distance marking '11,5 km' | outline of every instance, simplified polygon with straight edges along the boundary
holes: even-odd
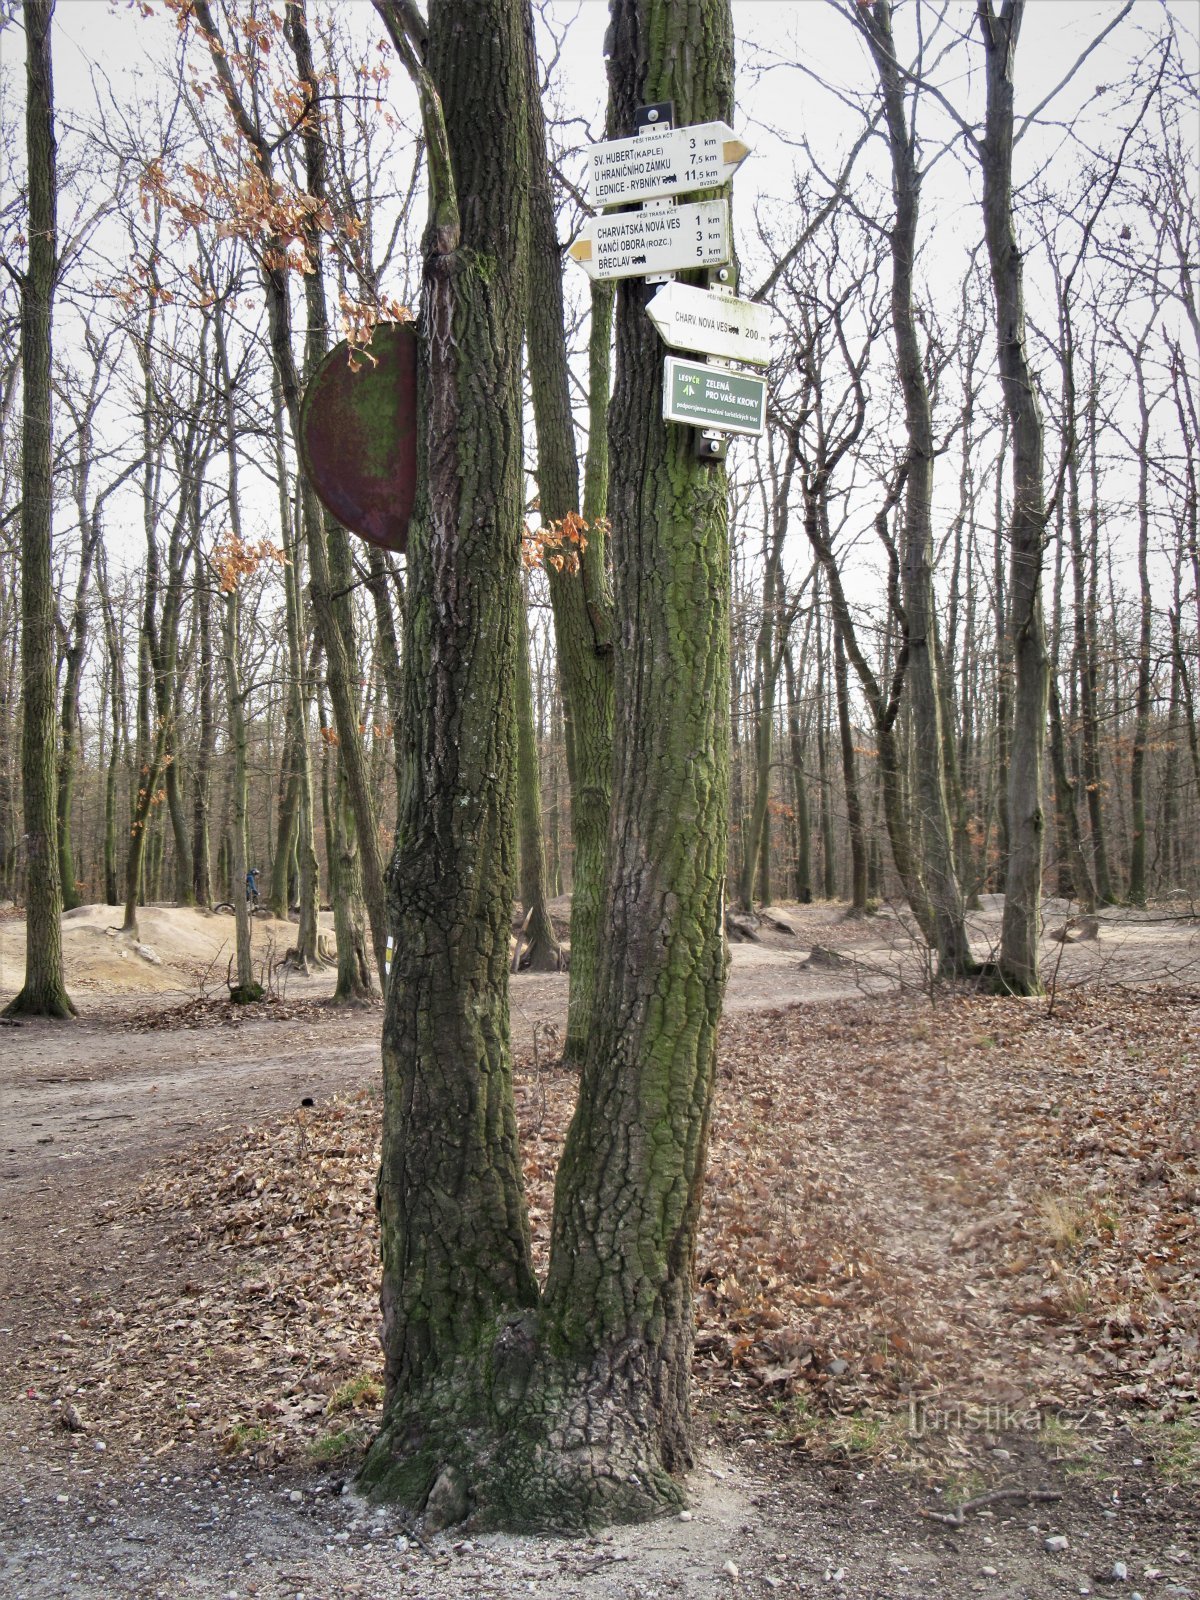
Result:
[[[669,197],[720,186],[729,181],[750,150],[725,122],[717,121],[654,132],[643,131],[639,136],[597,144],[588,150],[588,197],[592,206],[599,208]]]
[[[615,279],[721,265],[729,260],[729,202],[717,200],[588,219],[569,253],[593,279]]]

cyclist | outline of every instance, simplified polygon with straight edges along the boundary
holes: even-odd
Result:
[[[252,911],[258,907],[259,901],[259,890],[258,886],[259,872],[257,868],[250,868],[246,875],[246,900]]]

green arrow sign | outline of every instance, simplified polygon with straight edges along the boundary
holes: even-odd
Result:
[[[765,430],[767,387],[765,380],[717,366],[711,366],[668,356],[665,361],[663,415],[666,420],[719,431],[760,436]]]

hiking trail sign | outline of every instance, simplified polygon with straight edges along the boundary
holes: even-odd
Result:
[[[761,303],[672,282],[665,285],[646,305],[647,314],[665,343],[672,348],[694,351],[751,366],[765,366],[769,363],[772,317],[770,308]]]
[[[643,202],[718,187],[729,181],[751,149],[722,121],[645,131],[640,136],[592,145],[588,153],[588,198],[594,208]]]
[[[663,400],[663,419],[700,429],[759,436],[765,431],[767,388],[766,379],[725,368],[668,356],[665,361]]]
[[[726,199],[671,206],[590,218],[569,252],[593,279],[613,279],[642,276],[720,265],[729,260],[729,207]]]

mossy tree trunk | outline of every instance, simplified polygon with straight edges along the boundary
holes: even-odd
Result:
[[[363,1474],[375,1494],[424,1509],[433,1521],[459,1521],[473,1501],[482,1515],[491,1509],[487,1462],[498,1441],[494,1364],[506,1316],[536,1303],[517,1141],[508,1036],[508,946],[514,872],[516,762],[514,687],[520,606],[519,540],[522,517],[521,356],[527,269],[528,167],[523,8],[512,0],[438,0],[430,6],[428,38],[419,33],[412,10],[380,1],[378,9],[420,93],[429,154],[430,206],[421,312],[419,481],[408,546],[401,737],[403,774],[397,843],[389,876],[390,927],[396,940],[383,1030],[384,1118],[379,1197],[383,1255],[382,1310],[388,1409]]]
[[[616,655],[613,811],[602,945],[589,1046],[558,1180],[543,1321],[543,1419],[524,1419],[535,1448],[530,1496],[544,1497],[543,1520],[567,1525],[652,1516],[682,1502],[677,1475],[692,1464],[689,1389],[693,1328],[692,1271],[726,963],[723,922],[729,773],[729,565],[724,468],[695,460],[691,430],[662,423],[663,350],[644,310],[653,288],[636,280],[621,283],[617,297],[617,369],[610,428]],[[679,125],[732,116],[732,25],[728,0],[613,0],[609,68],[615,134],[629,134],[638,104],[673,99]]]
[[[589,437],[582,508],[565,339],[562,279],[563,257],[557,234],[547,159],[545,121],[540,99],[532,26],[526,37],[527,102],[530,126],[530,228],[529,305],[526,336],[538,455],[537,479],[542,522],[554,522],[581,510],[589,526],[577,571],[547,566],[565,730],[574,855],[572,882],[570,986],[564,1064],[579,1067],[590,1031],[611,797],[613,688],[611,599],[606,569],[606,539],[600,523],[607,510],[607,428],[613,289],[611,283],[596,283],[592,291],[589,348]]]
[[[23,820],[27,855],[25,976],[21,989],[6,1008],[6,1014],[68,1018],[76,1013],[64,983],[61,928],[62,892],[56,832],[56,756],[54,591],[51,558],[52,484],[52,401],[51,378],[52,310],[57,266],[57,192],[51,37],[53,0],[25,0],[23,13],[26,37],[26,128],[29,256],[21,287],[21,346],[23,383],[21,549],[21,636],[23,691],[22,770]]]
[[[478,1523],[570,1528],[651,1516],[682,1501],[674,1474],[691,1463],[688,1391],[692,1333],[691,1274],[725,964],[722,918],[728,773],[728,561],[724,470],[694,460],[690,433],[661,422],[662,349],[644,312],[647,285],[625,285],[618,296],[618,378],[612,427],[617,630],[614,811],[601,959],[579,1103],[560,1170],[548,1284],[540,1310],[529,1262],[508,1072],[504,970],[513,790],[512,683],[518,603],[515,538],[519,515],[519,331],[510,313],[523,294],[524,118],[515,114],[523,8],[506,0],[434,5],[424,72],[409,9],[380,2],[378,8],[422,88],[433,188],[423,313],[427,431],[409,554],[404,805],[390,891],[397,946],[384,1029],[385,1123],[381,1184],[388,1412],[363,1474],[367,1485],[442,1522],[473,1514]],[[683,122],[731,115],[732,35],[727,0],[615,0],[613,90],[621,133],[641,100],[673,97]]]

